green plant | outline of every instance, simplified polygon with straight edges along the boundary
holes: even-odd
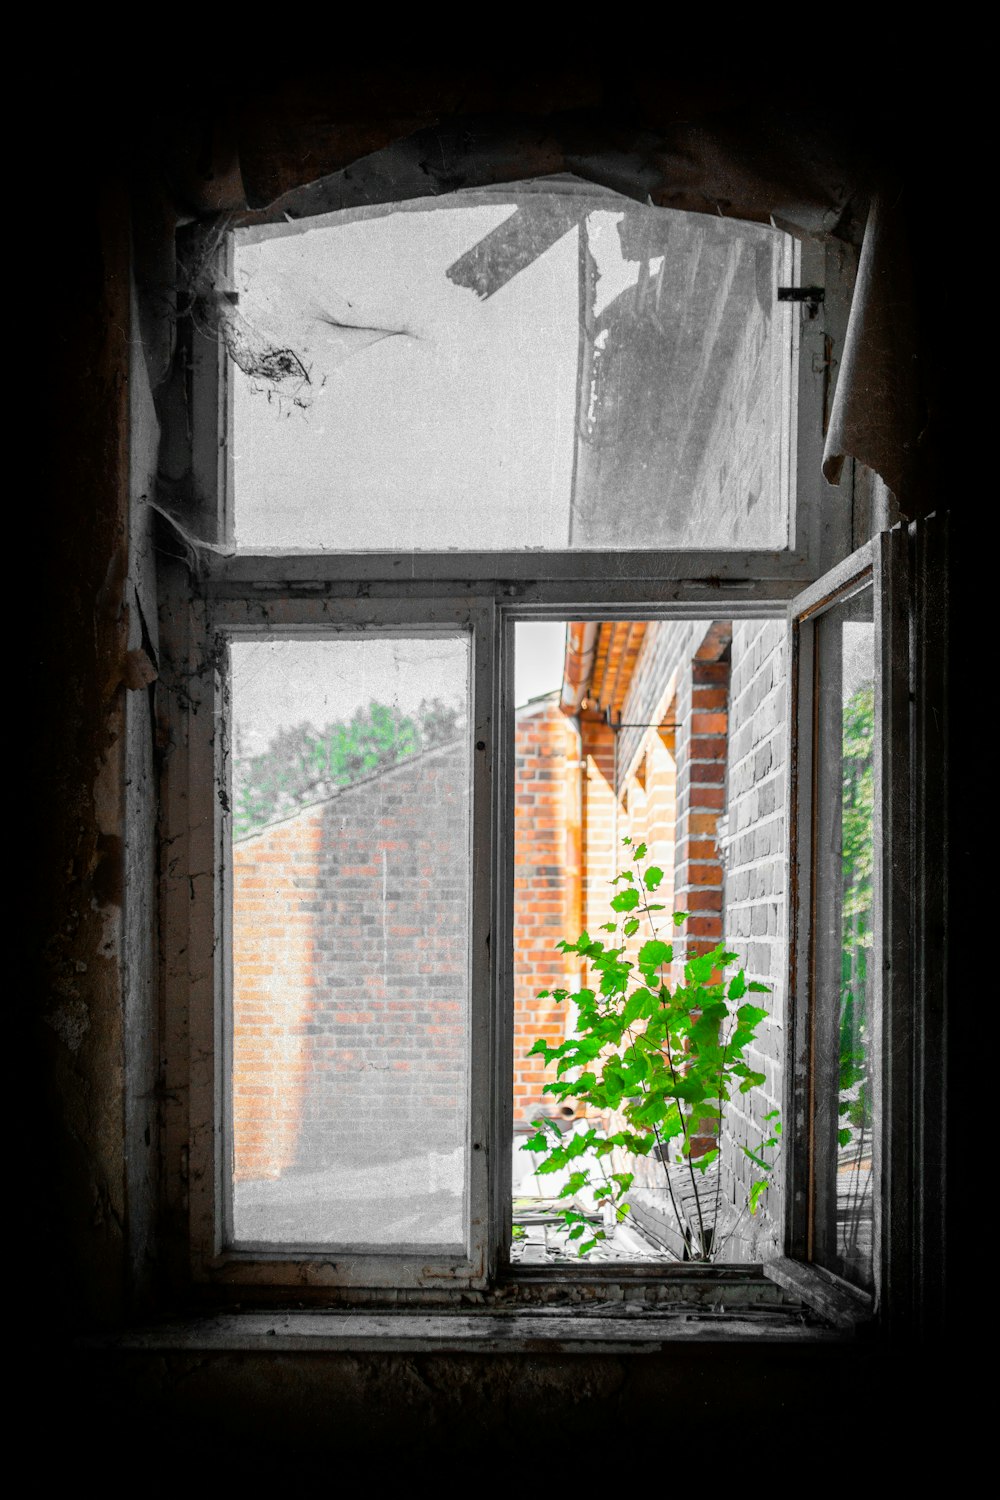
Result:
[[[746,980],[743,969],[725,979],[738,957],[721,946],[684,961],[682,981],[670,984],[675,947],[660,937],[657,914],[667,909],[652,899],[664,876],[661,868],[644,864],[648,849],[625,838],[634,866],[614,876],[613,919],[599,929],[615,935],[608,944],[583,932],[574,942],[560,941],[558,949],[586,960],[597,978],[597,988],[555,989],[539,993],[573,1005],[573,1032],[557,1047],[540,1038],[529,1051],[555,1067],[555,1077],[543,1090],[560,1103],[573,1099],[588,1112],[582,1129],[570,1131],[547,1119],[522,1147],[539,1155],[538,1174],[569,1171],[558,1197],[571,1198],[585,1188],[621,1222],[630,1210],[626,1198],[635,1172],[610,1169],[615,1154],[629,1158],[655,1156],[662,1166],[668,1196],[690,1259],[716,1259],[725,1241],[717,1236],[722,1178],[717,1169],[713,1183],[706,1174],[718,1157],[726,1104],[735,1092],[746,1094],[766,1081],[747,1061],[747,1052],[768,1012],[744,998],[770,986]],[[753,1215],[769,1179],[781,1131],[777,1109],[764,1116],[769,1133],[756,1149],[740,1146],[755,1172],[745,1205]],[[575,1207],[561,1213],[581,1256],[607,1235]],[[680,1166],[689,1184],[681,1204],[674,1180]],[[645,925],[649,934],[629,959],[629,945]],[[671,924],[680,928],[689,914],[676,911]]]
[[[871,1150],[873,1118],[867,1014],[868,958],[873,943],[872,918],[874,858],[874,749],[875,717],[874,686],[868,682],[857,689],[844,705],[842,737],[842,960],[839,1027],[838,1146],[848,1165],[843,1185],[845,1214],[841,1230],[844,1254],[857,1254],[864,1223],[871,1213]]]

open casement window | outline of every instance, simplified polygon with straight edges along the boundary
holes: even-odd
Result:
[[[909,940],[910,674],[908,536],[899,528],[875,538],[789,604],[791,674],[792,816],[791,1054],[786,1086],[786,1113],[789,1120],[787,1206],[788,1255],[815,1271],[845,1307],[885,1303],[901,1270],[912,1207],[906,1187],[908,1142],[905,1124],[911,1082],[905,1059],[912,1040]]]
[[[562,179],[228,234],[203,299],[191,350],[193,431],[189,489],[163,501],[195,543],[191,565],[164,559],[164,633],[172,667],[177,721],[166,771],[167,1192],[175,1223],[186,1223],[193,1276],[215,1286],[488,1290],[508,1268],[511,1222],[513,778],[513,637],[518,620],[779,620],[803,586],[850,550],[851,491],[825,485],[819,462],[846,301],[836,255],[763,227],[653,209]],[[863,1283],[836,1231],[836,1082],[826,1053],[809,1073],[809,1051],[837,1027],[828,1003],[797,991],[789,1254]],[[795,961],[831,966],[838,923],[862,920],[854,887],[845,905],[826,866],[808,878],[830,907],[815,943],[802,927]],[[877,998],[852,1012],[855,1040],[877,1030]],[[798,658],[819,629],[795,625]]]

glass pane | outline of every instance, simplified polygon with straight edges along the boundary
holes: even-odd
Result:
[[[467,730],[469,651],[466,637],[379,637],[357,639],[235,641],[231,647],[233,889],[231,1055],[232,1239],[237,1243],[412,1247],[464,1245],[468,1066],[469,748]]]
[[[878,1126],[873,954],[874,931],[875,649],[872,591],[870,587],[826,612],[817,622],[817,766],[814,1021],[815,1090],[814,1141],[815,1198],[814,1255],[819,1263],[868,1289],[872,1285],[874,1207],[876,1192],[875,1148]]]
[[[777,230],[731,220],[646,208],[604,193],[512,191],[508,202],[456,195],[434,204],[338,215],[233,234],[233,277],[222,330],[233,359],[235,536],[240,548],[387,550],[698,547],[784,548],[789,534],[788,436],[792,313],[776,292],[792,275],[792,242]]]
[[[785,621],[601,619],[515,626],[513,898],[512,1260],[524,1264],[569,1264],[681,1260],[761,1262],[781,1253],[783,1172],[780,1145],[785,904]]]

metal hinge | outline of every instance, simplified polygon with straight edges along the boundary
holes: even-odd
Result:
[[[825,300],[825,289],[817,286],[805,287],[779,287],[777,293],[778,302],[789,302],[805,304],[809,318],[812,319],[816,317],[819,307]]]

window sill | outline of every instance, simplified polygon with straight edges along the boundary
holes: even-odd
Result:
[[[89,1347],[114,1348],[124,1352],[265,1352],[287,1354],[336,1353],[540,1353],[634,1354],[653,1353],[676,1344],[767,1344],[844,1343],[852,1340],[856,1325],[820,1315],[801,1298],[792,1304],[733,1307],[658,1308],[636,1302],[508,1309],[359,1311],[353,1310],[246,1310],[173,1320],[87,1341]]]

